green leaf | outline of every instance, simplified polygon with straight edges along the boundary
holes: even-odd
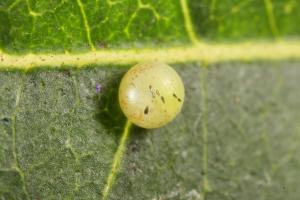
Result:
[[[3,36],[0,40],[4,51],[21,53],[26,52],[51,52],[77,51],[87,50],[91,48],[124,47],[133,46],[143,46],[147,44],[152,46],[183,43],[187,43],[188,39],[186,35],[179,1],[175,2],[171,0],[142,2],[141,0],[128,0],[124,1],[114,0],[101,1],[71,0],[35,1],[28,0],[24,1],[19,0],[13,1],[9,0],[0,3],[0,9],[1,23]]]
[[[28,0],[5,0],[0,3],[0,199],[97,199],[206,200],[256,199],[265,200],[298,199],[300,195],[298,188],[300,184],[300,100],[299,79],[300,75],[299,60],[300,56],[299,33],[299,7],[296,0],[282,1],[244,1],[152,0],[97,0],[93,1],[81,0],[40,1]],[[119,83],[122,76],[133,64],[149,60],[162,60],[173,66],[183,79],[186,91],[186,99],[182,111],[174,121],[160,129],[146,130],[132,125],[124,116],[119,107],[117,96]],[[97,91],[96,86],[101,84],[101,91]]]
[[[249,39],[266,39],[274,37],[277,38],[283,38],[299,36],[300,28],[297,24],[300,19],[300,14],[299,12],[300,8],[298,0],[288,0],[284,1],[276,0],[235,0],[223,2],[218,0],[202,0],[204,1],[190,0],[191,10],[197,32],[203,37],[213,41],[220,41],[229,40],[233,41]]]

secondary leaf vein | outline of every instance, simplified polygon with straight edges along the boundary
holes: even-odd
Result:
[[[127,141],[129,137],[130,131],[132,124],[129,120],[127,120],[121,137],[119,145],[115,154],[114,157],[111,168],[110,172],[109,172],[107,180],[102,192],[102,200],[107,200],[109,196],[109,194],[112,188],[115,179],[121,164],[122,159],[125,151]]]
[[[192,43],[196,44],[200,42],[199,41],[196,35],[193,27],[192,22],[190,15],[188,4],[187,0],[180,0],[182,12],[183,13],[184,21],[185,28],[190,39]]]
[[[96,50],[91,38],[90,28],[87,18],[84,8],[83,4],[82,4],[81,0],[77,0],[77,3],[80,9],[81,14],[83,19],[84,26],[86,31],[86,36],[89,44],[92,51],[95,51]]]
[[[206,194],[209,190],[208,175],[208,138],[207,117],[207,110],[206,95],[207,91],[206,86],[206,66],[202,69],[200,82],[201,94],[201,100],[202,116],[203,114],[202,120],[202,124],[201,122],[202,128],[202,139],[203,143],[202,156],[202,174],[203,178],[201,186],[202,196],[202,200],[205,200],[206,198]]]
[[[26,186],[25,175],[20,166],[20,164],[18,158],[17,151],[16,126],[17,114],[19,110],[19,104],[23,89],[24,85],[23,79],[18,89],[17,90],[16,100],[15,105],[15,109],[13,113],[11,118],[12,120],[12,148],[14,161],[14,165],[13,168],[17,171],[20,176],[22,184],[23,184],[22,188],[24,193],[26,197],[26,200],[30,200],[30,197]]]
[[[273,5],[271,0],[264,0],[264,1],[266,12],[268,19],[269,25],[272,33],[274,37],[278,38],[280,34],[279,33],[279,32],[276,21],[273,11]]]

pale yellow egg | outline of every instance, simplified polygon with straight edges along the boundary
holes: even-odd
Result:
[[[120,106],[125,115],[128,119],[130,121],[136,125],[148,129],[161,127],[174,119],[181,109],[184,101],[184,86],[182,80],[174,69],[168,65],[160,62],[147,62],[138,64],[129,69],[122,79],[119,89],[119,100]]]

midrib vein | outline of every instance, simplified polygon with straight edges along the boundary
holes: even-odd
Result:
[[[79,68],[94,64],[100,66],[112,64],[117,65],[123,65],[152,60],[159,60],[168,63],[178,63],[198,61],[202,62],[211,63],[229,61],[241,61],[264,60],[273,60],[300,59],[300,40],[295,41],[260,42],[249,42],[233,44],[197,44],[187,47],[154,48],[138,49],[118,49],[91,51],[90,52],[74,54],[38,54],[12,55],[4,53],[0,53],[0,69],[18,69],[25,70],[35,68]]]

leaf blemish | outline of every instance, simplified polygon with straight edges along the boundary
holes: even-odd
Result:
[[[10,118],[5,118],[7,117],[1,119],[1,120],[4,124],[8,124],[10,120],[8,119]]]
[[[135,152],[138,151],[139,148],[138,147],[137,143],[133,143],[129,145],[129,148],[131,152]]]
[[[101,84],[96,84],[96,91],[97,93],[101,92],[102,86]]]
[[[63,75],[67,77],[70,77],[71,76],[71,72],[69,70],[65,70],[64,72],[63,70]]]
[[[161,96],[161,99],[164,104],[165,102],[165,100],[163,96]]]

